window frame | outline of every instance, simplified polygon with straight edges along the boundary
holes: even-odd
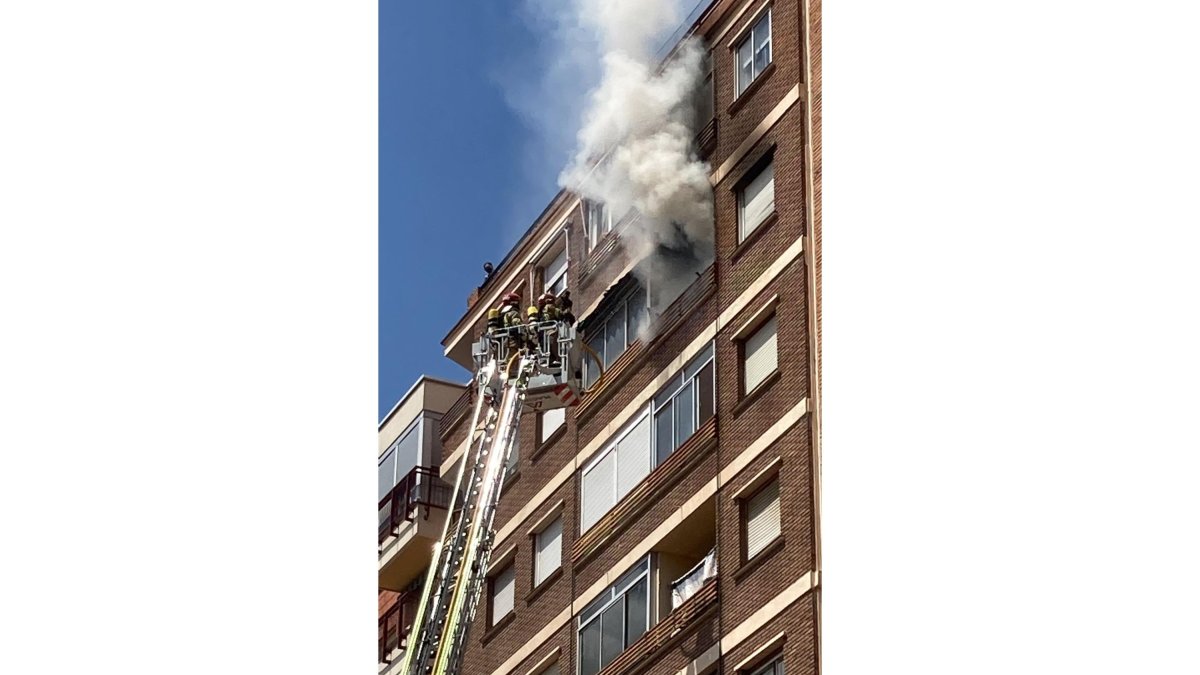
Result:
[[[562,568],[563,563],[562,559],[563,541],[565,530],[564,514],[560,513],[532,535],[532,553],[533,551],[531,570],[532,588],[537,588],[551,579],[554,573]],[[557,523],[558,525],[558,535],[559,561],[557,566],[549,570],[538,579],[540,546],[542,535]]]
[[[554,408],[539,410],[536,417],[536,431],[537,449],[540,449],[548,445],[566,428],[566,407],[559,408]],[[545,423],[544,418],[546,414],[556,410],[561,411],[563,418],[561,422],[557,425],[547,435],[545,432]]]
[[[774,62],[773,28],[774,28],[772,3],[768,2],[746,24],[742,31],[731,43],[731,51],[733,56],[735,93],[734,101],[739,100],[745,93],[762,75]],[[741,60],[740,55],[741,49],[748,41],[751,45],[750,54],[751,77],[743,86],[741,79]],[[755,72],[755,56],[761,49],[764,44],[770,52],[770,57],[760,70]],[[758,27],[765,19],[767,23],[766,38],[762,44],[756,50],[754,42]]]
[[[627,592],[643,580],[646,584],[646,613],[645,628],[641,634],[631,642],[625,644],[615,658],[626,651],[652,628],[654,591],[651,587],[651,559],[653,554],[649,554],[644,558],[636,563],[595,599],[588,603],[580,612],[576,619],[575,635],[577,648],[576,653],[577,658],[576,671],[577,675],[582,674],[583,646],[583,631],[584,627],[602,618],[605,612],[626,597]],[[627,637],[628,625],[628,611],[623,611],[622,616],[622,642]],[[600,602],[606,592],[609,596],[606,601]],[[606,666],[602,664],[597,672],[602,672]],[[603,633],[601,633],[601,649],[603,645]],[[603,661],[603,654],[601,650],[601,661]]]
[[[589,253],[596,249],[598,243],[614,230],[615,224],[611,208],[604,202],[586,198],[582,200],[584,207],[584,235],[586,252]],[[603,229],[598,225],[593,217],[595,209],[599,210],[603,224]]]
[[[738,675],[785,675],[784,658],[784,654],[780,653],[775,655],[760,665],[751,669],[749,668],[741,670]]]
[[[767,223],[771,220],[777,210],[775,195],[774,147],[752,166],[734,186],[735,198],[737,209],[737,241],[739,245],[747,241]],[[767,170],[771,170],[772,174],[770,183],[772,194],[770,210],[764,213],[763,217],[755,223],[751,229],[747,230],[746,213],[746,189]]]
[[[613,501],[611,506],[593,522],[585,526],[583,519],[584,508],[583,479],[603,461],[618,449],[622,441],[629,437],[633,432],[645,419],[651,428],[648,430],[649,440],[650,465],[647,476],[656,468],[653,433],[653,420],[650,406],[646,406],[622,428],[621,432],[613,436],[605,446],[588,460],[580,471],[579,478],[579,496],[580,502],[579,515],[580,535],[589,531],[620,503],[629,493],[619,494],[619,485],[615,456],[612,486]]]
[[[613,304],[604,317],[591,320],[588,333],[584,338],[589,347],[596,348],[590,343],[598,337],[603,337],[603,350],[596,350],[604,364],[606,370],[638,341],[636,336],[639,331],[630,331],[631,326],[645,325],[639,322],[631,323],[630,302],[637,297],[643,298],[643,303],[636,311],[645,313],[640,322],[649,322],[649,293],[640,283]],[[624,345],[620,352],[609,360],[607,352],[608,342],[607,338],[609,325],[619,314],[623,323]],[[586,390],[594,385],[599,378],[599,373],[592,377],[591,370],[596,368],[593,357],[583,358],[583,373],[582,382]]]
[[[504,621],[507,617],[515,615],[516,599],[516,587],[515,560],[510,560],[487,578],[488,588],[487,626],[489,629],[497,626],[499,621]],[[496,582],[503,574],[511,572],[512,582],[512,594],[513,598],[512,607],[504,615],[497,617],[495,614]]]
[[[538,268],[541,279],[542,292],[553,292],[557,297],[570,288],[569,281],[570,258],[565,234],[555,244],[548,253],[544,255],[539,263]],[[558,259],[561,254],[563,258],[562,271],[552,277],[549,276],[552,266]],[[562,281],[563,290],[551,291],[552,287],[558,280]]]
[[[757,391],[764,385],[771,380],[774,375],[779,372],[779,347],[778,343],[779,335],[779,326],[777,310],[773,307],[770,312],[760,320],[752,327],[748,327],[742,331],[743,335],[736,340],[738,351],[738,384],[739,400],[744,400]],[[752,389],[747,389],[746,374],[746,346],[750,339],[758,334],[773,319],[775,323],[776,353],[776,361],[775,368],[764,376]]]
[[[740,545],[739,557],[742,565],[746,565],[769,550],[775,542],[783,537],[782,491],[779,472],[764,479],[760,485],[738,498],[739,506]],[[761,548],[752,555],[749,554],[749,506],[750,502],[772,486],[776,486],[777,490],[776,499],[779,518],[778,532],[774,537],[764,543]]]
[[[700,421],[700,400],[699,391],[700,374],[711,364],[712,382],[712,416],[716,417],[716,338],[706,348],[681,368],[676,381],[666,385],[650,399],[652,421],[651,442],[655,460],[653,469],[661,464],[690,438],[694,436],[696,432],[707,420]],[[672,418],[671,427],[673,437],[678,430],[677,426],[675,401],[681,392],[692,383],[696,384],[692,396],[692,431],[684,438],[678,439],[667,454],[659,458],[659,447],[658,418],[663,409],[670,405]],[[659,400],[667,391],[671,391],[670,396],[660,405]],[[692,377],[686,376],[689,370],[694,370]]]

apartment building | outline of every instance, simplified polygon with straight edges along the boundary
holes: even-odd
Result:
[[[631,272],[637,262],[622,245],[621,232],[631,219],[563,191],[552,201],[483,287],[472,293],[468,309],[443,341],[446,356],[471,370],[471,345],[501,295],[515,290],[527,302],[547,290],[571,292],[580,332],[604,365],[584,370],[587,392],[576,407],[524,414],[516,457],[511,457],[495,521],[496,538],[483,597],[469,636],[462,672],[471,675],[797,674],[819,672],[820,560],[819,518],[820,0],[715,0],[686,28],[709,46],[711,70],[700,98],[705,119],[696,136],[698,150],[710,165],[715,207],[715,261],[666,307],[649,307],[655,299]],[[380,429],[380,673],[397,669],[420,579],[444,520],[449,488],[468,450],[471,388],[425,379],[414,387]],[[653,336],[644,340],[639,328],[653,319]],[[421,428],[418,441],[407,441],[415,424]]]

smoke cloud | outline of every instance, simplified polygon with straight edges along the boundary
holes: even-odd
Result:
[[[685,41],[666,64],[660,67],[662,42],[684,19],[680,0],[577,0],[550,2],[542,0],[532,7],[553,19],[561,57],[550,66],[552,75],[561,79],[574,63],[577,77],[597,84],[583,97],[584,109],[578,117],[572,157],[559,177],[559,185],[588,199],[605,203],[614,219],[635,212],[621,234],[621,242],[638,263],[634,272],[650,291],[652,316],[670,304],[713,259],[713,206],[708,164],[698,159],[693,145],[697,130],[694,101],[703,73],[705,50],[694,40]]]

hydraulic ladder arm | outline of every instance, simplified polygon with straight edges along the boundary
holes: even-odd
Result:
[[[546,409],[578,403],[580,358],[575,353],[575,330],[572,322],[543,309],[546,320],[500,327],[489,324],[489,330],[474,346],[476,398],[470,431],[469,450],[457,475],[442,539],[433,555],[399,673],[403,675],[459,675],[467,636],[481,596],[494,541],[493,523],[509,456],[518,442],[521,414],[525,408]]]

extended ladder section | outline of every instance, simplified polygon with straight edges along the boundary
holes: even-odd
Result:
[[[575,328],[568,321],[555,319],[492,327],[474,346],[476,398],[470,431],[468,451],[456,479],[442,540],[432,557],[400,672],[404,675],[459,675],[469,627],[473,620],[484,585],[495,536],[493,522],[510,454],[518,441],[519,422],[524,408],[547,409],[572,405],[579,400],[579,358],[574,354]]]

